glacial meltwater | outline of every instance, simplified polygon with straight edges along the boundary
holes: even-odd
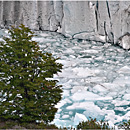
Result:
[[[111,127],[129,119],[130,119],[130,51],[121,49],[123,48],[113,45],[109,43],[102,43],[100,42],[83,40],[66,38],[60,34],[49,32],[39,32],[33,40],[39,42],[40,47],[45,51],[52,53],[54,57],[60,57],[60,61],[59,59],[58,62],[64,64],[63,69],[61,73],[54,75],[54,79],[58,80],[60,85],[62,85],[63,91],[62,100],[55,106],[58,108],[58,112],[56,113],[55,118],[53,122],[59,127],[68,127],[72,126],[75,127],[78,123],[82,121],[86,121],[89,117],[96,118],[99,120],[103,120],[108,121]]]

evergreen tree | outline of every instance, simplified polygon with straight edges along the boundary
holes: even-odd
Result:
[[[56,62],[59,58],[54,58],[51,53],[44,52],[40,51],[40,49],[37,42],[33,41],[32,38],[34,34],[31,30],[23,25],[21,25],[17,28],[13,27],[9,30],[9,37],[4,38],[5,42],[0,42],[0,101],[1,99],[0,106],[0,119],[5,121],[8,120],[12,120],[20,122],[30,122],[32,123],[37,121],[35,120],[42,120],[46,123],[51,122],[54,118],[54,116],[57,111],[55,106],[61,99],[61,95],[62,91],[61,86],[57,85],[58,80],[50,80],[47,78],[53,78],[53,74],[55,74],[60,71],[61,73],[62,65]]]

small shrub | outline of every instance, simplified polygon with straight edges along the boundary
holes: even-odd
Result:
[[[99,122],[101,123],[97,122],[96,117],[95,119],[89,118],[91,119],[85,122],[84,121],[79,123],[77,126],[77,129],[109,129],[109,124],[102,121]]]
[[[119,130],[120,128],[126,130],[130,130],[130,120],[126,121],[128,122],[124,122],[118,126]]]

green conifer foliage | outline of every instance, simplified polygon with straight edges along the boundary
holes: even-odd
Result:
[[[62,65],[56,62],[59,58],[54,58],[51,53],[41,52],[37,42],[33,41],[32,38],[34,34],[31,30],[23,25],[21,25],[17,28],[13,27],[9,30],[10,37],[4,38],[5,42],[0,42],[0,101],[0,120],[14,120],[20,122],[34,122],[37,120],[42,120],[46,123],[51,122],[54,118],[54,116],[57,111],[55,106],[61,99],[62,90],[60,84],[58,87],[56,80],[49,80],[46,78],[53,78],[53,75],[58,73],[56,72],[61,72]]]

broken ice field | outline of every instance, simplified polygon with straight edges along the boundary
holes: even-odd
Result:
[[[45,51],[52,53],[54,57],[61,57],[57,62],[61,63],[64,65],[61,73],[54,75],[54,79],[59,80],[59,84],[63,85],[63,91],[62,100],[55,106],[58,108],[58,112],[56,113],[55,118],[53,122],[59,127],[68,127],[72,126],[75,127],[79,122],[88,120],[89,117],[96,118],[99,120],[106,120],[112,126],[117,125],[122,122],[130,119],[130,51],[123,49],[117,46],[112,45],[109,43],[104,43],[93,41],[82,40],[65,38],[65,37],[56,33],[48,32],[39,32],[33,40],[39,42],[40,47]]]

